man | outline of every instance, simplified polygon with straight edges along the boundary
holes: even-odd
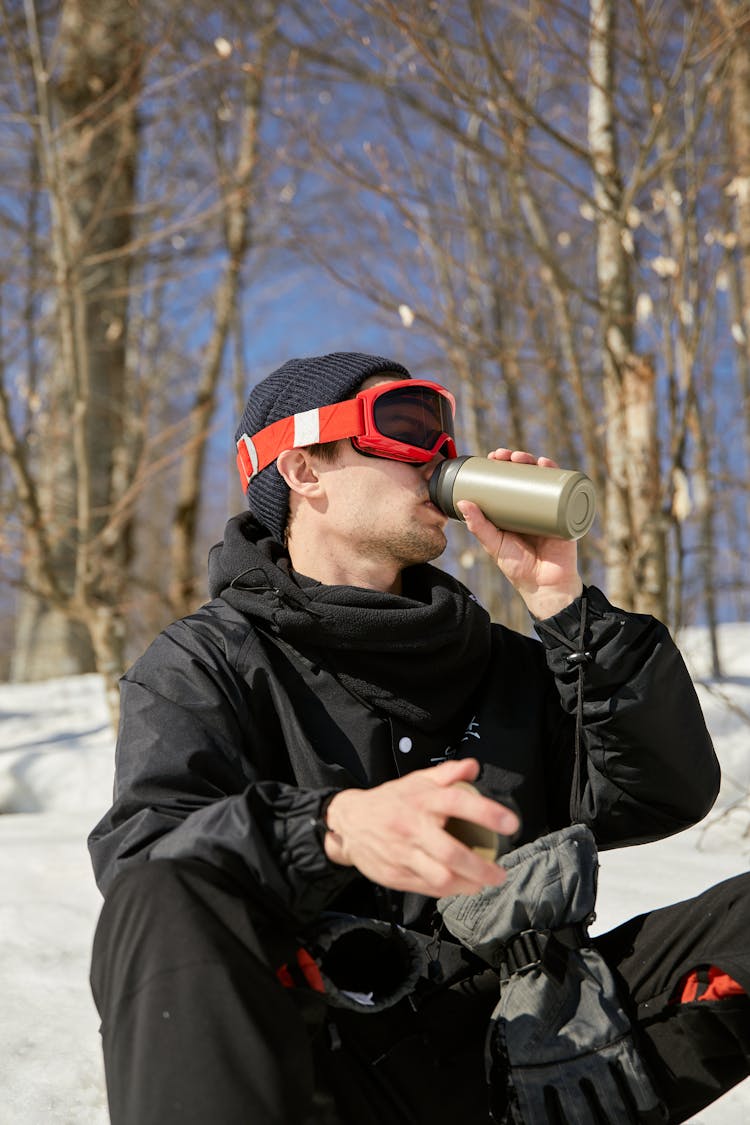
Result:
[[[643,842],[679,831],[704,815],[715,799],[720,775],[692,684],[666,629],[653,619],[616,610],[578,575],[575,543],[505,534],[468,501],[460,505],[468,527],[527,604],[542,643],[496,626],[461,584],[428,564],[446,548],[445,517],[429,500],[428,479],[442,457],[455,455],[451,394],[385,357],[340,353],[289,361],[252,390],[235,439],[250,511],[231,520],[208,562],[212,602],[164,632],[124,678],[114,806],[92,833],[89,848],[106,899],[94,947],[92,984],[99,1009],[113,1125],[338,1123],[488,1122],[484,1042],[498,992],[498,976],[452,938],[435,911],[436,900],[503,887],[505,868],[466,846],[447,828],[460,819],[524,845],[571,823],[581,819],[602,847]],[[722,884],[697,900],[637,919],[596,942],[617,976],[656,1087],[677,1122],[747,1074],[748,1024],[747,880]],[[492,458],[534,461],[527,453],[494,450]],[[344,938],[328,961],[333,929],[344,925]]]

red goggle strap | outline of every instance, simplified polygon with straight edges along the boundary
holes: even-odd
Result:
[[[282,450],[335,441],[343,438],[360,436],[364,429],[363,415],[364,409],[363,404],[358,398],[294,414],[282,419],[264,428],[253,437],[243,434],[237,444],[237,464],[244,491],[252,478],[274,460]]]

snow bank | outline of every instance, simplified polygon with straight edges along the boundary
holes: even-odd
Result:
[[[85,846],[86,834],[109,804],[113,764],[113,742],[102,685],[95,675],[24,685],[0,685],[0,815],[0,934],[3,942],[0,963],[0,1086],[3,1096],[0,1118],[9,1125],[108,1125],[96,1014],[87,983],[90,946],[100,902],[91,874]],[[705,679],[708,667],[706,636],[698,629],[680,636],[724,769],[725,779],[717,807],[704,824],[665,842],[603,854],[596,931],[601,932],[639,912],[696,894],[718,880],[748,869],[750,838],[750,626],[729,625],[722,628],[721,644],[728,675],[719,685]],[[746,1125],[750,1118],[750,1079],[693,1119],[703,1125]]]

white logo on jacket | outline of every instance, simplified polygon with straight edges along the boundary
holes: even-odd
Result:
[[[461,739],[461,744],[473,739],[480,740],[481,736],[478,719],[474,714]],[[430,758],[430,764],[438,764],[456,756],[457,750],[455,747],[447,746],[441,755]]]

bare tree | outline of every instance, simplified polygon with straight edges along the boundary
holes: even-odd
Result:
[[[275,154],[284,126],[274,124],[275,145],[264,139],[263,98],[279,99],[286,55],[274,51],[278,4],[205,6],[197,0],[188,13],[149,8],[145,22],[137,3],[94,5],[82,0],[43,10],[26,0],[21,23],[17,8],[4,4],[2,28],[14,66],[14,81],[2,94],[17,100],[6,119],[21,138],[39,182],[34,204],[27,207],[27,231],[12,230],[19,246],[30,245],[25,294],[3,319],[0,430],[3,454],[3,501],[9,513],[9,534],[22,533],[6,542],[6,577],[15,565],[21,596],[12,669],[15,678],[31,678],[97,669],[113,684],[125,664],[126,622],[132,635],[140,617],[148,634],[171,616],[193,608],[198,598],[195,551],[209,466],[206,454],[221,396],[229,335],[241,342],[240,312],[248,290],[249,250],[260,271],[283,243],[285,226],[273,212]],[[244,357],[234,348],[235,382],[246,383]],[[163,503],[152,503],[157,488]]]
[[[238,305],[242,282],[242,268],[251,248],[254,185],[258,175],[261,122],[269,58],[276,35],[276,13],[272,5],[259,26],[257,47],[251,63],[246,63],[240,105],[232,109],[240,118],[234,164],[229,165],[217,144],[217,165],[222,187],[222,206],[221,226],[226,248],[226,263],[214,294],[214,314],[211,335],[205,350],[197,383],[194,402],[186,427],[187,444],[180,461],[175,517],[172,530],[170,600],[171,611],[178,617],[195,609],[198,592],[196,577],[195,544],[203,487],[205,458],[210,424],[215,412],[227,340],[237,323]]]
[[[683,189],[705,161],[728,47],[699,9],[593,0],[586,11],[539,2],[527,11],[477,0],[462,9],[419,3],[405,9],[389,0],[363,0],[330,12],[330,23],[299,51],[318,84],[370,98],[365,150],[342,142],[327,163],[343,198],[359,215],[360,239],[368,240],[368,208],[396,221],[372,227],[373,245],[360,270],[342,253],[335,258],[335,274],[394,316],[402,303],[413,311],[413,328],[437,340],[464,377],[463,400],[479,404],[484,422],[493,426],[487,403],[501,403],[504,426],[519,440],[547,450],[561,447],[591,473],[599,487],[605,584],[615,602],[668,618],[669,562],[680,568],[697,532],[711,555],[711,530],[694,507],[688,525],[673,523],[674,541],[668,551],[672,494],[681,472],[710,486],[712,468],[699,430],[696,394],[711,383],[695,376],[696,356],[708,356],[707,332],[719,322],[698,314],[712,275],[696,270],[694,247],[710,226],[711,199]],[[663,337],[645,346],[654,326],[678,342],[679,427],[693,417],[679,454],[670,432],[666,371],[661,365]],[[661,222],[656,196],[687,199],[692,214],[676,216],[690,242],[678,268],[686,272],[671,286],[677,225]],[[375,240],[393,263],[403,231],[411,242],[407,268],[379,270]],[[709,613],[713,578],[708,568],[701,579]],[[327,159],[324,131],[313,152],[319,165]],[[477,431],[466,415],[462,422],[473,441]],[[640,314],[647,300],[657,312],[650,318]],[[326,45],[337,28],[336,53]]]
[[[258,292],[312,263],[371,307],[356,342],[369,337],[457,389],[462,445],[473,453],[504,443],[551,454],[595,479],[602,514],[580,549],[613,600],[680,621],[692,614],[718,622],[731,582],[715,547],[729,533],[739,560],[747,534],[745,460],[721,438],[723,429],[748,437],[747,215],[746,3],[716,0],[711,6],[620,4],[597,0],[582,9],[538,0],[529,9],[486,0],[460,5],[364,0],[318,5],[192,0],[188,7],[67,1],[61,6],[0,0],[9,81],[3,87],[4,194],[0,195],[0,272],[5,280],[0,313],[0,488],[5,566],[25,588],[14,673],[24,676],[119,665],[125,620],[135,643],[199,599],[198,556],[219,483],[224,507],[232,443],[213,438],[217,418],[225,426],[229,396],[243,397],[259,342],[249,329]],[[501,595],[492,570],[459,532],[449,564],[466,576],[495,616],[525,627],[519,605]],[[306,347],[290,314],[290,348]],[[725,161],[716,153],[715,135],[729,136]]]
[[[590,11],[588,134],[593,178],[593,197],[596,209],[598,291],[601,311],[601,335],[606,437],[606,537],[608,591],[616,604],[666,617],[666,565],[659,482],[654,368],[648,361],[635,354],[632,265],[624,235],[627,228],[623,169],[617,138],[614,55],[616,3],[611,0],[592,0]]]
[[[36,678],[66,671],[98,669],[112,677],[121,666],[122,623],[117,610],[128,535],[108,533],[107,518],[127,470],[127,433],[124,425],[126,382],[125,354],[131,226],[137,131],[135,107],[140,78],[141,44],[137,8],[113,0],[93,5],[87,0],[68,0],[61,11],[54,42],[54,58],[46,59],[34,0],[26,0],[24,8],[33,83],[35,139],[49,211],[49,262],[55,293],[55,325],[50,343],[51,375],[45,386],[45,421],[39,452],[43,457],[42,473],[33,474],[21,436],[14,428],[6,386],[3,416],[3,448],[12,465],[24,517],[27,557],[23,580],[26,590],[13,669],[16,678]]]
[[[728,186],[735,203],[734,211],[737,254],[738,295],[740,304],[738,325],[733,334],[735,338],[741,395],[744,403],[745,441],[745,463],[750,466],[750,4],[745,0],[715,0],[715,5],[729,46],[727,128],[730,144],[730,182]]]

